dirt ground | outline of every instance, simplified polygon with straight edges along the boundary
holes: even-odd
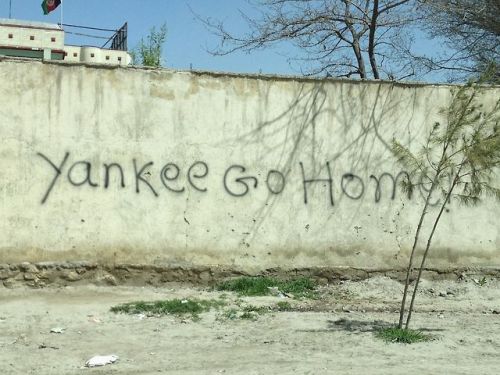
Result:
[[[160,288],[106,287],[85,286],[41,289],[0,289],[0,374],[201,374],[403,374],[500,374],[500,282],[495,279],[423,282],[412,327],[420,328],[436,336],[434,341],[407,345],[382,342],[372,332],[379,327],[395,322],[402,284],[382,276],[367,280],[320,287],[321,298],[317,300],[298,300],[279,297],[240,297],[203,288],[176,284]],[[155,300],[168,298],[194,298],[224,300],[229,307],[201,314],[199,319],[117,314],[110,312],[110,307],[119,303],[140,300]],[[228,318],[225,312],[232,306],[271,306],[286,300],[296,311],[274,311],[260,315],[254,320]],[[84,363],[93,355],[117,354],[120,358],[116,363],[99,368],[84,368]],[[64,328],[63,333],[51,333],[51,328]]]

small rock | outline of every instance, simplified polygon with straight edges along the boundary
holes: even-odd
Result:
[[[494,309],[493,311],[492,309],[492,314],[495,314],[496,315],[500,314],[500,310]]]
[[[52,269],[56,268],[56,263],[54,262],[37,262],[36,265],[38,269],[43,269],[47,270],[48,269]]]
[[[200,281],[201,280],[203,282],[209,282],[212,278],[212,277],[209,271],[204,271],[199,274]]]
[[[36,274],[32,273],[25,273],[24,276],[24,280],[31,281],[37,279]]]
[[[442,291],[440,293],[439,291],[439,296],[442,297],[446,297],[447,295],[447,293]]]
[[[5,280],[14,277],[18,273],[7,270],[3,270],[1,271],[0,272],[0,280]]]
[[[19,265],[20,270],[24,272],[36,273],[38,270],[36,266],[32,264],[27,262],[24,262]]]
[[[119,285],[116,279],[113,275],[109,274],[105,274],[103,275],[99,275],[95,280],[96,284],[103,284],[113,286]]]
[[[64,271],[61,276],[62,279],[73,282],[76,281],[81,280],[81,277],[77,272],[73,271]]]
[[[3,281],[4,288],[5,287],[10,289],[14,288],[15,284],[14,281],[10,280],[7,280]]]
[[[317,280],[317,284],[320,285],[328,285],[329,281],[328,278],[318,278]]]

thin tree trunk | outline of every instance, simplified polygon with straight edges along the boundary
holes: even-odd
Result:
[[[403,296],[400,309],[400,314],[398,326],[401,329],[403,326],[404,314],[407,294],[409,286],[410,280],[411,271],[413,264],[413,260],[415,252],[423,222],[427,212],[432,193],[434,189],[437,176],[433,181],[425,202],[416,231],[408,266],[406,276]]]
[[[410,321],[418,287],[421,277],[426,260],[431,244],[435,231],[440,220],[442,214],[445,208],[458,181],[458,177],[460,174],[462,167],[461,165],[454,179],[453,183],[448,192],[446,197],[436,218],[431,232],[428,239],[425,251],[423,255],[421,263],[418,274],[416,279],[415,286],[413,291],[405,327],[408,330]]]
[[[377,20],[379,13],[379,0],[374,0],[373,8],[370,26],[369,37],[368,53],[371,67],[374,79],[380,79],[380,78],[376,62],[375,49],[375,34],[377,26]]]

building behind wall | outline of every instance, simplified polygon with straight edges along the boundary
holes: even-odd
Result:
[[[110,49],[91,46],[81,46],[65,45],[65,33],[61,26],[57,24],[7,19],[0,19],[0,55],[16,57],[20,57],[49,60],[60,60],[72,62],[77,62],[94,63],[112,65],[128,65],[131,61],[131,56],[126,50]]]

